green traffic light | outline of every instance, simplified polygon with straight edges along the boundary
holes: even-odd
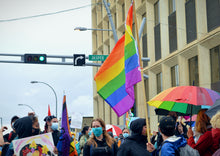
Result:
[[[39,59],[40,61],[44,61],[45,59],[45,57],[44,56],[40,56]]]

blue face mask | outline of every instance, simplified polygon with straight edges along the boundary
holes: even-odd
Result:
[[[52,123],[51,129],[55,131],[56,130],[58,130],[58,123]]]
[[[92,130],[90,130],[88,134],[90,136],[92,132]]]
[[[92,131],[95,136],[98,137],[103,133],[102,127],[98,127],[96,128],[92,128]]]
[[[127,133],[123,133],[123,137],[126,138],[130,135]]]

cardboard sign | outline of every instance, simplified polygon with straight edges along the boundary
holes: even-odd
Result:
[[[38,135],[30,137],[22,138],[23,139],[14,140],[12,141],[15,155],[24,156],[55,156],[57,155],[53,153],[54,145],[53,139],[51,133],[46,133],[44,134]]]
[[[73,128],[81,129],[82,127],[82,114],[77,112],[74,112],[71,118],[71,123],[70,127]]]

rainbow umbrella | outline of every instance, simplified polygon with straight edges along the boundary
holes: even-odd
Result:
[[[182,113],[188,115],[197,114],[200,109],[205,106],[212,106],[218,98],[219,100],[220,98],[220,94],[217,92],[210,89],[194,86],[179,86],[177,87],[170,88],[166,90],[165,90],[157,95],[149,101],[148,100],[148,104],[157,108],[162,109],[169,111],[172,111]]]

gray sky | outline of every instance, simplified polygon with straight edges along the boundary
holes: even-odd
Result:
[[[38,116],[41,123],[41,128],[43,128],[43,119],[47,114],[49,104],[51,109],[51,113],[55,115],[55,98],[54,94],[50,88],[43,84],[32,84],[29,82],[34,80],[46,82],[51,85],[57,94],[58,102],[58,114],[59,118],[61,115],[63,96],[63,91],[65,91],[67,98],[67,104],[69,115],[74,112],[79,112],[86,116],[93,115],[93,92],[92,85],[93,81],[92,72],[92,67],[80,67],[68,66],[46,65],[18,64],[12,64],[0,63],[0,115],[3,119],[3,125],[8,125],[12,116],[17,115],[21,117],[26,115],[30,110],[30,108],[23,106],[18,106],[18,103],[22,103],[30,105],[35,111]],[[77,26],[83,26],[91,29],[91,6],[58,14],[34,18],[7,22],[0,22],[0,53],[16,54],[33,53],[45,53],[49,55],[70,55],[83,53],[87,55],[92,53],[92,46],[91,31],[79,32],[73,30]],[[85,6],[91,4],[91,0],[36,0],[0,0],[0,21],[3,20],[31,16],[48,13]]]

